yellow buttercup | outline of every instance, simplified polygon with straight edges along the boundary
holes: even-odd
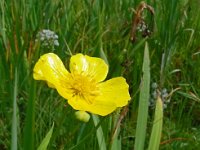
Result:
[[[116,108],[121,107],[127,105],[129,100],[130,100],[130,96],[128,90],[129,87],[126,81],[123,77],[119,77],[113,78],[104,82],[101,82],[106,78],[108,71],[108,66],[103,59],[92,57],[86,55],[80,54],[73,55],[70,60],[70,66],[69,64],[70,73],[66,70],[64,65],[60,59],[56,54],[52,53],[47,53],[40,57],[37,63],[35,64],[33,76],[35,80],[43,80],[47,82],[49,86],[56,89],[61,96],[68,100],[68,103],[76,110],[85,111],[103,116],[107,115],[113,112]]]

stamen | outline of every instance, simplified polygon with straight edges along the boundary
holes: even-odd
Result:
[[[72,81],[70,83],[70,89],[72,92],[73,97],[77,96],[77,100],[85,100],[88,104],[92,104],[93,103],[93,99],[99,94],[98,88],[96,82],[93,81],[90,77],[91,76],[87,76],[82,74],[71,74],[71,77]]]

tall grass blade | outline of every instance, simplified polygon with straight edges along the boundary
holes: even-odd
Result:
[[[163,103],[160,97],[161,96],[158,96],[156,104],[155,114],[154,119],[152,131],[149,144],[148,150],[159,150],[160,140],[161,140],[161,136],[163,121]]]
[[[6,42],[6,35],[5,20],[5,15],[6,17],[5,12],[6,12],[5,9],[4,4],[5,6],[5,1],[3,0],[1,0],[0,3],[1,17],[2,17],[1,20],[0,24],[1,30],[0,28],[0,33],[2,37],[4,45]]]
[[[31,82],[31,86],[30,89],[28,105],[26,114],[25,125],[23,141],[24,142],[23,145],[23,149],[28,150],[32,150],[36,149],[34,147],[34,136],[35,120],[35,95],[36,85],[35,80],[34,82],[32,78]]]
[[[145,43],[144,57],[143,64],[143,76],[140,93],[139,104],[138,116],[137,120],[136,135],[135,143],[134,148],[136,150],[143,150],[144,148],[145,139],[146,133],[147,124],[148,110],[149,99],[150,85],[150,67],[149,50],[148,45],[149,44]]]
[[[106,150],[106,146],[105,139],[103,133],[102,127],[100,126],[99,126],[96,132],[96,134],[99,146],[99,150]],[[98,116],[92,114],[92,116],[95,127],[98,125],[99,121],[99,120]]]
[[[17,114],[17,95],[18,89],[17,91],[18,85],[17,87],[18,83],[18,78],[17,67],[15,70],[15,76],[14,87],[13,102],[13,113],[12,124],[12,128],[11,137],[12,135],[11,140],[11,150],[17,150],[17,128],[18,126],[17,117],[18,119]]]
[[[121,150],[121,143],[120,128],[120,124],[119,120],[121,116],[119,115],[121,114],[116,114],[112,116],[113,117],[109,119],[112,119],[114,123],[114,127],[115,126],[113,130],[111,139],[109,145],[108,149],[111,150]]]
[[[51,128],[48,133],[47,133],[45,137],[42,141],[40,145],[37,150],[46,150],[52,135],[54,126],[54,122]]]
[[[121,150],[122,148],[121,141],[120,132],[120,128],[118,129],[113,141],[111,146],[111,150]]]

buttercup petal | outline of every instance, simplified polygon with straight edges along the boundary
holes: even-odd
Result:
[[[113,112],[117,107],[115,104],[116,103],[109,103],[111,102],[104,100],[106,101],[94,101],[94,103],[90,104],[89,104],[83,99],[72,99],[74,98],[70,99],[69,98],[68,102],[75,110],[79,110],[86,111],[91,113],[96,114],[103,116],[105,116]]]
[[[73,98],[74,94],[73,93],[73,89],[71,89],[70,82],[70,77],[68,74],[65,79],[58,83],[56,83],[56,89],[60,95],[64,98],[68,100]]]
[[[104,61],[103,59],[92,57],[88,57],[90,56],[79,54],[75,54],[77,55],[72,56],[70,60],[70,69],[71,73],[75,73],[82,74],[88,76],[92,79],[97,82],[101,82],[101,81],[105,80],[106,77],[108,72],[108,66]]]
[[[42,55],[35,65],[33,71],[33,78],[36,80],[42,80],[47,81],[48,85],[51,87],[55,87],[55,85],[60,83],[62,80],[66,80],[65,79],[69,73],[68,72],[65,68],[64,65],[58,56],[52,53],[49,53]]]
[[[99,83],[99,88],[102,94],[99,97],[98,96],[96,101],[106,101],[111,103],[115,103],[117,107],[122,107],[128,104],[128,101],[131,99],[129,93],[129,87],[126,81],[123,77],[117,77],[112,79],[111,79],[101,83]]]
[[[128,85],[123,77],[118,77],[109,80],[105,82],[99,83],[99,85],[100,95],[98,96],[94,99],[92,104],[88,104],[86,100],[82,98],[76,99],[69,99],[68,102],[74,109],[79,110],[87,111],[89,112],[103,116],[105,116],[113,112],[118,107],[122,107],[128,104],[128,101],[131,99],[128,90]]]
[[[91,108],[90,106],[89,112],[103,116],[105,116],[111,113],[116,110],[117,107],[115,103],[110,101],[108,101],[105,99],[103,100],[95,100],[92,106]]]

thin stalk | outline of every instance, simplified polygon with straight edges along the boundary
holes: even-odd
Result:
[[[18,126],[17,117],[17,95],[18,91],[17,89],[18,85],[17,87],[18,83],[18,76],[17,67],[15,70],[15,78],[14,85],[13,104],[13,111],[12,124],[11,139],[11,150],[17,150],[17,126],[18,128],[17,124]]]

